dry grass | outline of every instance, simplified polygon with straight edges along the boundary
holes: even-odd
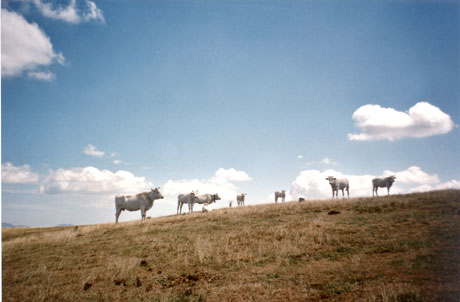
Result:
[[[460,207],[460,190],[434,192],[376,198],[355,199],[333,202],[287,203],[226,209],[205,213],[149,219],[145,223],[137,222],[75,227],[2,229],[3,301],[269,301],[361,301],[404,302],[427,301],[460,301],[460,217],[457,212]],[[341,211],[336,215],[327,215],[330,210]]]

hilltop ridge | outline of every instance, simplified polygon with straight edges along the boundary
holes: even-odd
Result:
[[[441,191],[374,198],[356,198],[347,200],[294,202],[221,209],[210,212],[171,216],[131,222],[72,227],[6,229],[2,230],[3,290],[3,301],[315,301],[456,301],[460,295],[459,279],[460,275],[460,190]],[[334,215],[327,215],[332,211],[339,212]]]

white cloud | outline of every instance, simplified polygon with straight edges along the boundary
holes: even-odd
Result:
[[[102,22],[103,23],[105,23],[105,20],[103,16],[102,11],[98,8],[94,2],[90,1],[87,0],[86,3],[88,10],[85,14],[84,12],[83,19],[86,21],[95,20],[97,21],[98,20]]]
[[[113,163],[116,165],[120,164],[123,162],[121,160],[115,159],[114,158]]]
[[[217,170],[213,179],[217,182],[224,181],[239,181],[237,182],[244,181],[248,181],[252,180],[252,178],[248,176],[247,172],[237,170],[233,168],[227,169],[225,169],[221,168]]]
[[[418,138],[444,134],[452,130],[455,126],[450,116],[428,102],[419,102],[412,107],[406,112],[398,111],[392,108],[385,108],[378,105],[363,105],[354,112],[352,117],[355,122],[355,126],[362,129],[360,134],[348,134],[348,139],[357,141],[380,140],[386,139],[392,141],[404,138]]]
[[[411,189],[410,192],[422,192],[436,190],[456,189],[460,189],[460,181],[458,180],[452,180],[433,186],[434,185],[425,184],[415,188]]]
[[[327,157],[325,157],[319,161],[312,161],[305,164],[305,166],[310,166],[319,164],[326,165],[337,165],[337,162],[334,161]]]
[[[104,151],[101,151],[97,149],[98,148],[93,145],[90,144],[84,148],[83,151],[86,155],[97,157],[103,157],[105,153]]]
[[[175,201],[178,194],[187,193],[198,190],[198,194],[213,194],[218,193],[221,198],[226,201],[231,200],[235,200],[239,188],[231,182],[239,182],[252,180],[252,178],[248,176],[246,172],[233,169],[227,169],[220,168],[216,172],[214,177],[202,180],[197,179],[187,180],[168,180],[164,186],[162,191],[166,196],[173,197]]]
[[[42,72],[44,71],[30,71],[29,73],[28,71],[28,76],[35,79],[45,81],[50,81],[54,80],[55,76],[52,72],[48,71]]]
[[[349,175],[330,169],[325,171],[313,170],[305,170],[300,173],[292,183],[288,191],[290,198],[295,199],[302,197],[309,199],[315,199],[332,198],[332,193],[331,188],[326,178],[332,176],[339,178],[348,178],[350,189],[350,197],[355,197],[372,196],[372,179],[379,176],[371,175]],[[411,192],[414,190],[413,185],[419,185],[418,190],[426,190],[447,188],[451,187],[455,188],[460,182],[453,181],[440,185],[434,185],[439,183],[439,177],[435,174],[431,175],[423,171],[420,167],[412,166],[405,170],[397,172],[388,171],[384,171],[383,176],[396,175],[396,180],[391,189],[391,194],[397,194],[407,192]],[[341,192],[339,192],[339,197],[341,196]]]
[[[336,165],[337,163],[326,157],[324,158],[319,162],[327,165]]]
[[[98,8],[94,2],[87,0],[85,2],[86,6],[86,10],[81,13],[77,6],[76,0],[71,0],[67,6],[61,7],[55,5],[55,2],[50,2],[46,3],[41,0],[33,0],[33,2],[42,15],[49,18],[75,24],[79,23],[83,21],[89,21],[93,20],[98,21],[105,23],[105,20],[103,16],[102,11]]]
[[[64,7],[54,7],[54,3],[46,3],[40,0],[33,0],[33,2],[37,8],[42,14],[42,15],[46,17],[71,23],[79,23],[81,19],[78,13],[76,6],[76,0],[71,0],[68,6]]]
[[[14,166],[11,162],[7,162],[1,165],[2,181],[4,183],[18,184],[23,183],[37,183],[39,179],[38,174],[32,172],[30,165]]]
[[[297,154],[297,158],[300,159],[298,160],[303,159],[303,155],[299,154],[298,156]]]
[[[23,71],[35,71],[38,66],[48,66],[54,63],[64,64],[65,60],[61,53],[55,53],[49,38],[40,28],[36,23],[29,23],[20,15],[14,12],[11,12],[6,9],[1,9],[1,31],[2,41],[1,45],[2,67],[2,76],[11,77],[21,75]]]
[[[63,169],[59,169],[55,171],[50,170],[48,175],[44,179],[40,188],[40,192],[50,194],[68,193],[89,194],[132,194],[142,192],[154,186],[143,177],[138,177],[127,171],[120,170],[116,172],[112,172],[108,170],[100,170],[94,167],[85,167],[83,168],[74,168],[69,170]]]
[[[395,175],[397,181],[406,184],[431,184],[440,182],[439,178],[437,174],[430,175],[423,171],[417,166],[413,166],[403,171],[395,172],[387,170],[382,174],[385,176],[390,176]]]
[[[350,197],[366,196],[372,193],[372,185],[371,181],[375,177],[371,175],[345,175],[342,173],[331,169],[323,171],[315,170],[307,170],[301,171],[291,185],[288,191],[293,200],[302,197],[308,199],[317,199],[332,198],[332,192],[328,181],[325,179],[329,176],[333,176],[339,178],[346,178],[349,180],[350,188]],[[341,192],[339,192],[339,196],[341,196]]]

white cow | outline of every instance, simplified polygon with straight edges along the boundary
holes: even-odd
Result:
[[[286,190],[282,190],[281,192],[277,191],[275,193],[275,203],[277,203],[278,198],[281,198],[283,203],[284,201],[285,203],[285,194]]]
[[[378,196],[377,189],[378,191],[378,187],[386,187],[387,189],[387,195],[389,195],[389,190],[396,178],[396,176],[388,176],[390,177],[380,178],[375,178],[372,180],[373,186],[373,197],[374,195],[374,191],[376,196]]]
[[[194,200],[196,196],[195,192],[192,191],[191,193],[187,194],[182,194],[178,195],[178,201],[177,214],[181,214],[182,207],[184,203],[188,204],[189,212],[191,212],[192,207]]]
[[[158,188],[153,189],[149,192],[145,192],[137,194],[133,196],[126,196],[120,195],[115,197],[116,215],[115,213],[116,219],[117,224],[120,213],[125,210],[132,211],[136,211],[141,210],[141,220],[143,221],[145,220],[146,212],[153,206],[154,200],[159,199],[163,199],[164,197],[159,190],[159,186]]]
[[[237,205],[240,206],[244,206],[245,198],[246,194],[247,195],[246,193],[241,193],[243,194],[237,195]]]
[[[348,180],[344,178],[340,179],[335,178],[335,177],[330,176],[326,178],[331,186],[332,190],[332,198],[334,198],[334,194],[338,199],[338,190],[340,190],[342,191],[343,199],[344,197],[344,190],[346,189],[348,197],[349,199],[349,184]]]
[[[191,212],[193,212],[193,207],[194,203],[203,204],[207,205],[213,202],[216,202],[216,200],[221,200],[217,193],[215,194],[210,194],[196,195],[191,205]]]

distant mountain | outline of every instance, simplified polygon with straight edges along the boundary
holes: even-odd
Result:
[[[23,225],[16,225],[4,222],[2,222],[2,228],[7,228],[22,227],[27,227],[29,226]]]
[[[75,226],[72,224],[60,224],[55,226],[58,226],[56,227],[69,226]]]

